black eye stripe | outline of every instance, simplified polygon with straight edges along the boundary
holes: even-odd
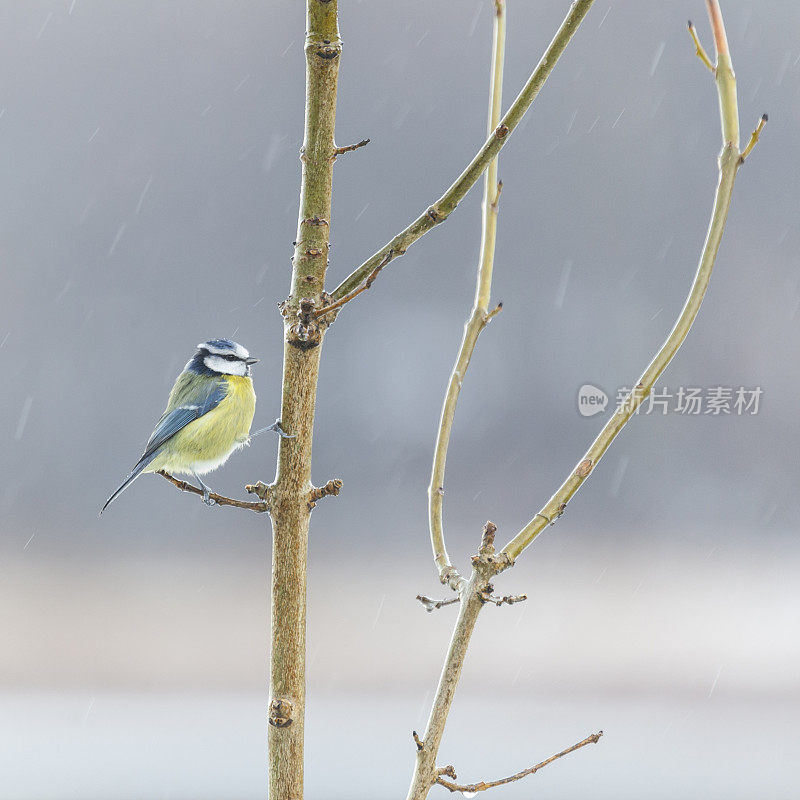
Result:
[[[237,355],[229,353],[225,354],[212,352],[206,349],[201,350],[201,352],[205,357],[211,356],[212,357],[217,357],[230,362],[236,361],[243,362],[246,360],[241,358]]]

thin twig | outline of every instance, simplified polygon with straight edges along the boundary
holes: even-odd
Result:
[[[739,126],[736,84],[719,6],[716,0],[707,0],[718,55],[715,78],[718,93],[723,140],[723,147],[719,159],[719,179],[707,235],[693,282],[683,308],[666,340],[626,398],[618,407],[573,471],[546,504],[503,550],[512,563],[547,525],[549,521],[562,514],[568,502],[591,473],[602,456],[648,395],[684,341],[698,313],[709,282],[724,230],[736,175],[744,154],[739,152]]]
[[[447,599],[435,600],[426,596],[421,595],[417,595],[416,598],[425,608],[429,613],[446,606],[460,602],[460,597],[457,596],[452,598]]]
[[[242,501],[220,495],[214,492],[209,492],[207,497],[218,505],[235,507],[255,511],[253,512],[261,513],[269,511],[269,504],[265,501]],[[183,492],[189,492],[204,497],[205,495],[204,490],[191,484],[186,481],[178,479],[162,470],[156,472],[163,477]]]
[[[595,0],[575,0],[554,38],[518,96],[498,125],[492,132],[471,162],[446,192],[404,230],[381,248],[350,274],[332,293],[333,300],[338,300],[353,291],[368,277],[391,249],[397,255],[405,254],[407,248],[436,225],[446,219],[484,172],[508,139],[537,95]]]
[[[479,596],[484,603],[490,603],[499,607],[505,604],[510,605],[528,600],[527,594],[515,595],[497,596],[492,594],[492,585],[490,584],[487,588],[479,592]]]
[[[478,592],[479,596],[483,602],[493,604],[499,607],[505,604],[510,605],[528,600],[527,594],[499,596],[491,594],[493,587],[490,585]],[[448,599],[435,600],[429,597],[417,594],[416,598],[425,608],[429,613],[449,605],[459,603],[461,599],[459,595]]]
[[[340,147],[336,147],[334,150],[334,157],[345,153],[354,151],[365,146],[370,143],[371,140],[368,138],[351,145]]]
[[[395,257],[395,252],[390,250],[382,261],[376,267],[364,283],[364,284],[338,300],[328,305],[321,308],[314,313],[317,319],[339,309],[360,294],[370,288],[373,282],[383,268]]]
[[[764,113],[760,119],[751,135],[747,145],[740,155],[740,163],[743,163],[758,142],[762,131],[768,121],[768,114]]]
[[[503,306],[499,305],[491,312],[487,311],[490,300],[495,250],[499,201],[502,185],[498,180],[498,156],[491,160],[485,174],[481,226],[481,243],[474,302],[470,317],[465,326],[461,344],[450,377],[443,402],[436,442],[428,491],[429,507],[429,531],[434,560],[441,582],[458,591],[463,581],[451,563],[446,546],[443,525],[444,482],[447,456],[456,409],[463,381],[480,334]],[[495,6],[487,127],[489,133],[498,127],[501,112],[506,28],[506,12],[504,3],[498,2]]]
[[[691,20],[688,20],[688,30],[695,46],[697,55],[705,66],[713,73],[715,72],[715,68],[700,41],[695,28]]]
[[[600,731],[537,764],[527,769],[505,778],[492,781],[461,785],[446,780],[442,777],[443,773],[437,776],[435,783],[442,786],[452,792],[461,792],[467,794],[471,794],[486,790],[517,781],[534,773],[553,762],[589,744],[597,743],[604,733]]]

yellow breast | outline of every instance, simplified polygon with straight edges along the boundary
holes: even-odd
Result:
[[[149,466],[147,471],[164,470],[178,472],[194,472],[202,474],[215,469],[226,461],[233,451],[247,443],[255,409],[256,398],[251,378],[247,377],[228,375],[226,379],[227,393],[224,399],[212,410],[191,423],[181,430],[165,444],[162,452]]]

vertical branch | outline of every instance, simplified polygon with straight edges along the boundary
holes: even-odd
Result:
[[[436,206],[438,210],[452,210],[482,158],[490,158],[485,180],[482,222],[482,241],[475,300],[445,396],[435,450],[429,494],[429,522],[434,559],[442,581],[460,593],[461,605],[427,724],[424,740],[417,742],[418,752],[407,800],[424,800],[437,779],[436,759],[471,637],[480,611],[490,590],[491,578],[511,564],[504,554],[496,555],[494,545],[496,526],[487,521],[478,554],[472,558],[472,572],[469,580],[463,579],[451,565],[445,546],[442,521],[443,485],[446,457],[455,410],[462,382],[479,334],[501,307],[488,311],[494,258],[498,204],[501,185],[497,181],[497,154],[501,147],[493,147],[497,132],[503,131],[503,138],[519,120],[544,82],[592,4],[592,0],[577,0],[572,4],[565,20],[528,83],[499,124],[506,21],[505,0],[495,0],[495,14],[488,126],[490,135],[487,145]],[[341,290],[358,278],[362,266],[337,291]]]
[[[456,589],[462,580],[454,569],[447,553],[443,528],[444,479],[447,453],[457,404],[462,384],[479,336],[493,315],[488,312],[495,251],[498,207],[501,184],[497,180],[499,155],[490,162],[485,174],[482,213],[482,236],[474,305],[470,317],[465,326],[463,338],[449,381],[443,404],[434,455],[430,485],[428,489],[429,505],[429,527],[434,559],[442,582]],[[487,128],[489,135],[499,125],[501,111],[506,22],[505,0],[495,0],[495,10],[488,121]]]
[[[498,181],[499,154],[491,161],[484,176],[484,193],[482,207],[482,230],[481,257],[478,272],[475,306],[487,311],[490,297],[496,237],[499,198],[501,185]],[[487,121],[487,136],[500,124],[502,105],[502,92],[505,51],[506,29],[506,9],[505,0],[495,0],[495,17],[494,21],[489,106]]]
[[[272,800],[301,800],[303,793],[303,762],[305,691],[306,583],[307,542],[310,510],[312,440],[320,351],[325,325],[313,321],[313,309],[323,303],[324,278],[328,259],[337,82],[341,48],[338,30],[337,0],[307,0],[305,53],[306,61],[306,95],[304,144],[301,151],[302,175],[297,235],[292,265],[291,293],[282,307],[285,336],[281,416],[282,426],[294,438],[280,438],[276,478],[272,487],[270,509],[273,530],[269,736],[269,795]]]
[[[470,579],[462,583],[460,608],[426,728],[424,739],[417,743],[417,752],[414,772],[407,800],[424,800],[437,778],[436,758],[465,660],[468,647],[492,577],[498,570],[493,544],[496,528],[493,523],[487,522],[478,555],[473,557],[473,569]]]
[[[735,77],[732,65],[724,22],[718,0],[706,0],[706,5],[714,39],[717,58],[715,69],[715,74],[718,91],[723,141],[738,149],[740,140],[739,133],[739,120],[737,94]]]

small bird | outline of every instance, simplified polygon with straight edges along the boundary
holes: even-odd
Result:
[[[212,506],[208,488],[199,477],[223,465],[232,453],[249,442],[256,401],[250,369],[259,359],[251,358],[248,351],[239,344],[227,339],[212,339],[198,345],[196,352],[175,381],[165,410],[149,439],[142,456],[124,481],[107,500],[99,514],[142,473],[163,470],[169,473],[191,474],[202,488],[204,503]],[[253,434],[273,430],[286,437],[278,422]]]

